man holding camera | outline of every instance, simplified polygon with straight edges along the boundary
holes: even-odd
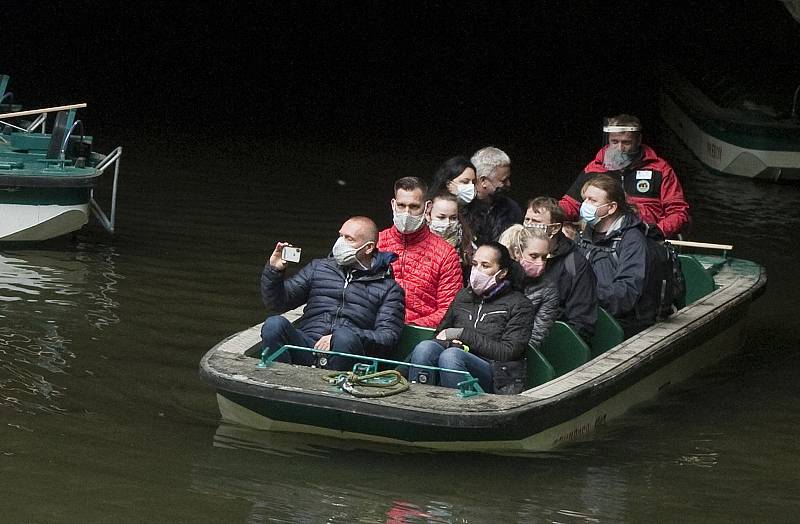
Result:
[[[404,314],[404,292],[392,276],[391,263],[397,255],[376,250],[378,235],[376,224],[368,217],[356,216],[346,221],[339,230],[339,237],[333,247],[331,257],[313,260],[290,279],[283,278],[287,263],[283,256],[283,249],[291,245],[284,242],[278,242],[262,272],[261,291],[263,302],[267,308],[283,313],[304,304],[304,313],[294,325],[284,317],[279,315],[267,317],[262,328],[262,347],[274,352],[285,345],[311,347],[323,351],[380,357],[390,357],[399,340],[403,328]],[[336,370],[350,369],[357,361],[353,358],[290,349],[278,357],[278,361],[306,365],[317,365]]]

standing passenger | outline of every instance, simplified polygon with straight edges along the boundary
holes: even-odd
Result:
[[[425,223],[425,215],[430,210],[431,202],[425,198],[428,186],[418,177],[404,177],[396,181],[391,205],[393,213],[393,226],[379,233],[378,248],[383,251],[396,253],[399,258],[392,263],[395,278],[405,292],[405,323],[428,327],[434,327],[440,322],[456,294],[462,286],[461,269],[458,256],[454,248],[440,237],[432,233]]]
[[[542,196],[533,199],[528,203],[524,223],[527,228],[542,228],[550,238],[550,252],[545,269],[545,276],[557,285],[560,302],[560,312],[557,319],[566,322],[583,338],[588,341],[593,336],[597,313],[597,280],[590,264],[581,254],[573,241],[563,234],[562,225],[565,219],[563,211],[555,198]]]
[[[523,218],[522,210],[516,202],[505,194],[511,186],[511,161],[507,154],[501,150],[493,147],[486,147],[476,152],[471,160],[477,171],[476,198],[465,209],[466,220],[476,238],[476,245],[497,240],[502,232],[514,223],[521,223]]]

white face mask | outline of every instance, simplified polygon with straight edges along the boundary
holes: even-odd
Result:
[[[425,210],[418,215],[412,215],[409,213],[398,213],[393,205],[393,222],[399,232],[404,234],[411,233],[418,231],[425,222]]]
[[[457,198],[460,203],[465,205],[470,203],[474,199],[476,192],[475,186],[472,182],[467,184],[461,184],[457,185]]]
[[[340,236],[336,241],[332,249],[333,256],[339,265],[346,267],[350,267],[358,264],[362,269],[366,270],[370,268],[363,265],[357,257],[358,252],[371,242],[367,242],[358,248],[353,247],[344,239],[346,238]]]

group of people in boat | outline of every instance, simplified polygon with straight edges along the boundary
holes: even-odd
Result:
[[[391,207],[394,225],[381,231],[369,217],[355,216],[344,222],[329,257],[313,260],[287,279],[282,253],[288,242],[278,241],[263,270],[261,284],[263,304],[279,314],[305,304],[303,315],[293,324],[281,315],[267,317],[262,329],[262,347],[272,352],[286,345],[316,348],[328,354],[289,349],[277,360],[338,370],[351,369],[355,359],[335,353],[393,358],[405,324],[435,328],[434,338],[419,343],[407,359],[408,378],[455,388],[465,373],[429,372],[432,367],[471,373],[486,392],[509,393],[523,372],[526,347],[539,347],[556,319],[568,323],[582,338],[591,338],[599,305],[616,318],[628,338],[656,322],[656,298],[646,280],[652,261],[646,246],[646,232],[655,230],[664,238],[674,238],[689,227],[689,209],[679,180],[670,165],[642,142],[641,124],[635,116],[623,114],[606,120],[607,143],[583,170],[560,200],[547,196],[532,198],[524,210],[506,194],[511,184],[511,158],[494,146],[480,149],[471,158],[453,157],[444,162],[429,184],[419,177],[403,177],[395,182]]]

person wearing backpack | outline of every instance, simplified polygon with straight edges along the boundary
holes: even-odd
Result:
[[[648,285],[648,275],[657,274],[655,257],[650,254],[645,225],[627,201],[623,187],[619,179],[603,174],[598,174],[585,183],[581,190],[582,203],[579,214],[586,225],[577,238],[577,245],[591,265],[597,279],[597,293],[599,302],[620,324],[627,339],[656,322],[658,310],[658,297],[653,293],[654,285]]]

